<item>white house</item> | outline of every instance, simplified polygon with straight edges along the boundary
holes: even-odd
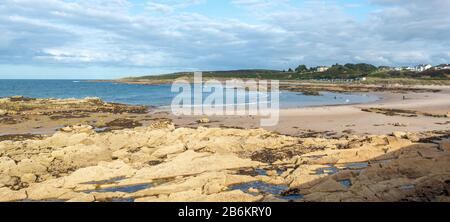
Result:
[[[437,70],[446,70],[450,69],[450,64],[443,64],[439,65],[435,67],[433,67]]]
[[[409,67],[402,67],[402,70],[415,71],[417,70],[415,69],[417,68],[413,67],[407,66]]]
[[[415,68],[414,66],[415,70],[415,71],[420,72],[422,72],[432,68],[433,66],[429,64],[419,64],[421,65],[417,65]]]
[[[315,69],[317,69],[317,72],[324,72],[328,70],[329,68],[330,67],[323,66],[319,66]]]

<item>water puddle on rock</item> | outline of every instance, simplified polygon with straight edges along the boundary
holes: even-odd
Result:
[[[406,184],[408,185],[403,185],[399,187],[400,189],[406,191],[410,191],[415,189],[415,185],[413,184]]]
[[[290,188],[286,185],[278,185],[257,181],[255,182],[252,182],[239,184],[230,186],[230,190],[240,190],[246,193],[255,195],[260,194],[271,194],[277,198],[290,201],[294,201],[303,198],[303,196],[299,194],[286,194],[286,192]],[[268,169],[256,168],[257,169],[249,168],[245,169],[241,169],[236,173],[240,175],[261,176],[268,176],[268,170],[274,170],[279,177],[283,173],[287,170],[283,168]]]
[[[344,169],[349,170],[362,170],[367,168],[368,166],[369,168],[369,163],[367,162],[362,162],[360,163],[349,163],[345,165]]]
[[[298,194],[294,194],[284,195],[282,194],[289,189],[289,187],[285,185],[279,185],[269,184],[264,182],[258,181],[254,182],[245,183],[231,186],[230,185],[230,190],[240,190],[246,193],[253,194],[255,195],[260,193],[265,194],[271,194],[278,198],[285,200],[297,200],[302,198],[303,196]]]
[[[371,163],[367,162],[356,162],[356,163],[336,164],[337,165],[332,164],[328,164],[328,166],[326,167],[320,168],[315,171],[316,175],[321,175],[325,174],[329,175],[333,175],[343,170],[349,170],[359,172],[363,171],[371,165]],[[385,163],[383,162],[372,162],[375,163]]]
[[[350,179],[345,179],[347,180],[342,180],[338,181],[342,186],[346,188],[350,188],[352,185],[352,183]]]
[[[111,128],[109,127],[97,127],[93,129],[95,130],[94,131],[97,133],[101,133],[110,132],[111,130]]]
[[[116,187],[104,188],[100,189],[84,191],[83,192],[88,194],[91,193],[104,193],[117,192],[130,193],[134,193],[141,190],[147,189],[152,187],[152,185],[150,184],[142,184],[138,185],[124,186]]]
[[[315,174],[318,175],[322,175],[324,174],[331,175],[335,174],[339,172],[339,169],[335,166],[331,164],[329,165],[327,166],[329,167],[320,168],[316,170]]]
[[[117,177],[108,180],[88,182],[83,184],[89,184],[98,185],[99,187],[98,189],[90,190],[83,191],[83,193],[89,194],[92,193],[113,193],[117,192],[126,193],[134,193],[143,190],[147,189],[167,183],[171,182],[171,181],[175,180],[175,178],[171,178],[157,179],[154,180],[149,183],[132,185],[126,186],[119,186],[105,188],[101,188],[101,185],[113,185],[117,182],[127,179],[126,177]],[[134,202],[134,198],[117,198],[107,201],[110,202]]]

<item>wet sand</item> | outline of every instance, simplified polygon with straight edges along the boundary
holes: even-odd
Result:
[[[450,129],[450,118],[441,118],[419,115],[416,117],[407,117],[396,115],[391,116],[377,113],[366,112],[362,109],[374,108],[397,109],[440,115],[446,115],[450,110],[450,87],[432,87],[430,88],[442,90],[439,92],[411,92],[403,93],[381,92],[372,92],[381,99],[373,103],[363,104],[313,107],[284,109],[280,110],[280,120],[277,126],[262,128],[284,134],[296,136],[314,132],[332,135],[351,134],[387,134],[397,131],[415,132],[435,130],[443,130]],[[256,116],[214,116],[209,118],[211,122],[206,124],[200,124],[204,126],[222,127],[243,128],[260,128],[260,117]],[[191,127],[197,125],[198,116],[185,116],[179,117],[168,115],[176,125]]]

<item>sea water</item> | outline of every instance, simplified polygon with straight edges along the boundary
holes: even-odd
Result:
[[[169,106],[177,93],[171,92],[171,84],[153,85],[121,84],[110,82],[98,82],[78,80],[0,80],[0,97],[21,96],[36,98],[75,98],[98,97],[108,102],[114,102],[135,105],[144,105],[160,107]],[[297,92],[279,91],[280,108],[288,108],[331,105],[353,104],[360,103],[367,103],[377,101],[378,97],[370,94],[354,93],[345,93],[321,92],[319,96],[310,96]],[[208,97],[206,92],[204,98]]]

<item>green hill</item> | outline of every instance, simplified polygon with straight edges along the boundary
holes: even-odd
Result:
[[[386,70],[385,67],[377,67],[370,64],[361,63],[359,64],[349,64],[341,65],[337,64],[332,66],[327,70],[323,72],[319,72],[314,68],[307,69],[305,65],[301,65],[302,69],[297,69],[298,73],[289,68],[289,71],[257,69],[241,70],[217,71],[203,71],[203,78],[244,78],[290,80],[311,80],[334,79],[357,79],[363,77],[381,79],[396,79],[437,80],[450,80],[450,70],[436,70],[432,69],[422,72],[417,72],[402,70],[403,71]],[[179,72],[170,74],[149,76],[135,77],[126,78],[122,80],[129,81],[162,80],[170,80],[180,78],[192,78],[194,72]]]

